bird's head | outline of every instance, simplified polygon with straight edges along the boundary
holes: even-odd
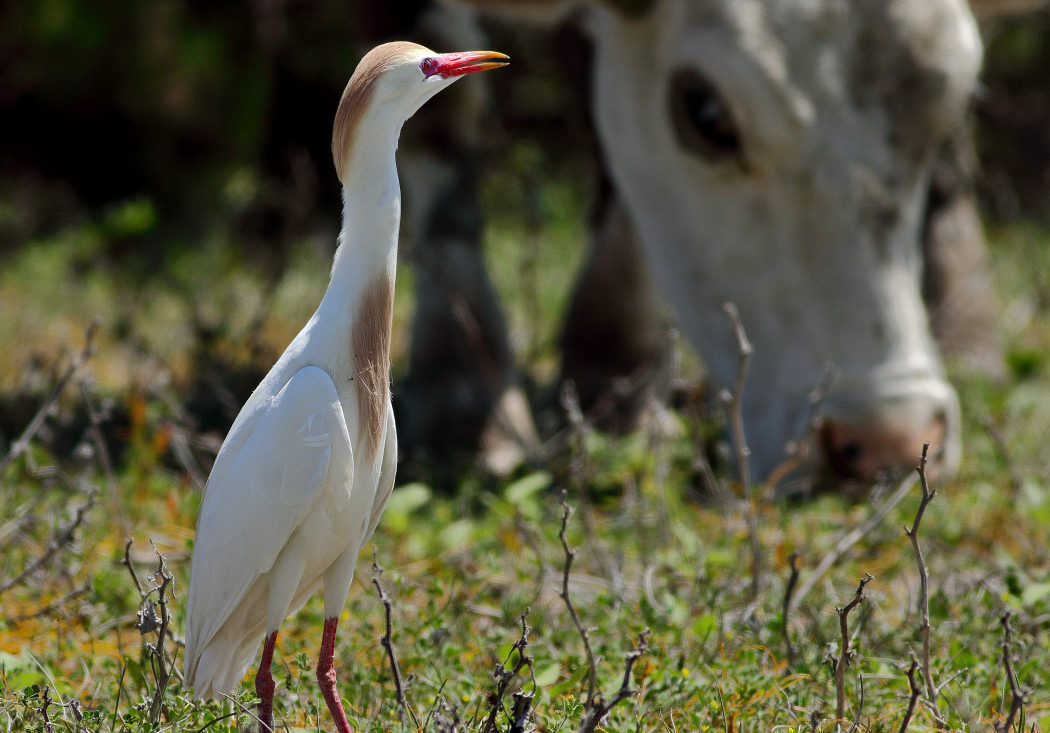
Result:
[[[334,122],[332,148],[334,162],[340,179],[344,181],[356,135],[364,119],[375,116],[396,133],[404,122],[416,112],[426,101],[464,75],[506,65],[510,61],[506,55],[491,51],[475,51],[438,54],[420,45],[409,42],[392,42],[375,47],[362,58],[343,92]]]

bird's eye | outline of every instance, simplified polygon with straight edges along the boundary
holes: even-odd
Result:
[[[714,86],[692,69],[680,69],[673,74],[671,84],[671,111],[673,123],[680,142],[686,148],[710,161],[715,162],[737,157],[742,154],[742,142],[735,119],[728,105]]]
[[[435,72],[437,64],[433,58],[428,57],[422,61],[420,67],[425,77],[429,77]]]

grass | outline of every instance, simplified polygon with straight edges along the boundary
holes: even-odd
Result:
[[[513,693],[531,694],[531,726],[550,733],[577,730],[598,693],[610,702],[623,686],[628,654],[648,642],[630,668],[628,695],[600,723],[606,731],[767,731],[898,730],[909,715],[908,663],[921,647],[918,567],[904,526],[911,526],[921,499],[918,484],[795,602],[785,620],[783,607],[794,554],[803,584],[844,535],[863,524],[894,485],[864,504],[824,496],[804,505],[754,504],[764,571],[751,597],[749,504],[699,498],[695,422],[682,415],[680,436],[580,434],[542,470],[524,469],[505,481],[467,474],[455,496],[438,495],[422,484],[400,486],[363,557],[342,618],[336,653],[339,687],[355,730],[483,730],[495,706],[495,730],[512,730]],[[249,724],[254,691],[249,677],[231,699],[194,703],[175,673],[164,691],[157,723],[148,718],[158,685],[155,630],[140,634],[142,597],[123,562],[126,550],[145,591],[161,581],[153,539],[173,580],[165,595],[174,639],[180,638],[200,478],[192,469],[215,445],[187,430],[177,406],[193,361],[194,318],[212,323],[231,358],[245,359],[243,343],[257,337],[263,354],[279,350],[310,312],[328,277],[324,248],[303,248],[272,291],[218,243],[164,264],[170,275],[133,288],[121,273],[86,269],[111,223],[99,222],[26,247],[6,263],[0,279],[0,332],[13,335],[0,351],[3,390],[23,390],[40,404],[93,316],[103,319],[93,358],[64,391],[46,430],[77,409],[126,411],[118,467],[107,469],[108,447],[89,430],[70,459],[57,461],[43,435],[0,474],[0,585],[49,552],[40,569],[0,594],[0,726],[7,730],[232,730]],[[1002,657],[1004,612],[1013,614],[1009,651],[1019,684],[1030,692],[1012,729],[1050,731],[1050,570],[1047,426],[1050,397],[1047,234],[1039,229],[1015,227],[994,233],[996,273],[1003,294],[1011,379],[1003,386],[960,372],[967,452],[959,477],[938,488],[917,533],[929,574],[930,655],[942,724],[921,700],[910,717],[910,730],[986,730],[1004,721],[1012,702]],[[570,250],[583,234],[578,194],[556,182],[536,195],[539,225],[505,213],[490,225],[497,281],[506,299],[516,344],[539,380],[551,374],[556,320],[571,283]],[[322,607],[318,597],[282,628],[276,661],[278,724],[307,731],[332,727],[312,672],[320,636]],[[407,711],[400,711],[383,645],[386,614],[371,578],[374,549],[391,602],[392,643],[406,684]],[[851,658],[843,683],[845,722],[836,721],[835,661],[843,654],[838,614],[865,573],[875,576],[846,620]],[[400,283],[396,319],[404,330],[411,310],[410,277]],[[596,660],[591,668],[584,640],[560,594],[564,581]],[[527,191],[488,190],[506,213]],[[564,523],[566,545],[577,552],[569,568],[559,533]],[[521,261],[529,262],[534,278],[514,277]],[[559,492],[576,511],[565,518]],[[168,640],[178,671],[182,652]]]

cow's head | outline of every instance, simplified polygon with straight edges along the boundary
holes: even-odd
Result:
[[[765,476],[784,460],[786,445],[807,433],[810,394],[830,364],[834,376],[819,408],[823,420],[812,441],[815,455],[840,476],[870,480],[880,472],[914,466],[924,440],[932,441],[938,469],[950,471],[957,464],[959,420],[956,394],[946,382],[921,297],[921,227],[931,163],[938,144],[962,118],[980,65],[981,47],[973,17],[963,0],[674,0],[599,2],[576,1],[594,42],[594,112],[606,162],[660,288],[674,308],[680,328],[703,357],[716,384],[732,386],[740,357],[722,304],[735,303],[754,349],[743,397],[744,421],[755,474]],[[536,1],[547,11],[559,3]]]

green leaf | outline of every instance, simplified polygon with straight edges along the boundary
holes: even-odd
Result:
[[[707,639],[711,634],[717,630],[718,622],[716,617],[712,614],[708,613],[697,617],[692,626],[692,632],[695,637],[702,641]]]
[[[539,492],[549,487],[552,481],[552,477],[548,472],[540,471],[526,476],[510,484],[505,491],[505,499],[516,505],[521,505]]]
[[[427,504],[431,499],[432,493],[429,487],[421,483],[410,483],[395,489],[392,493],[383,516],[382,525],[395,532],[405,532],[409,527],[411,514]]]
[[[1029,607],[1041,601],[1050,596],[1050,583],[1037,583],[1029,585],[1023,589],[1021,596],[1021,600],[1024,605]]]
[[[534,669],[534,675],[537,687],[544,688],[554,684],[557,680],[560,674],[560,665],[553,662],[542,667]]]
[[[440,532],[440,543],[446,549],[457,549],[467,545],[470,541],[474,532],[475,524],[471,519],[460,519],[449,524]]]
[[[581,665],[567,678],[563,681],[549,688],[547,691],[552,698],[557,698],[573,690],[589,672],[587,666]]]

